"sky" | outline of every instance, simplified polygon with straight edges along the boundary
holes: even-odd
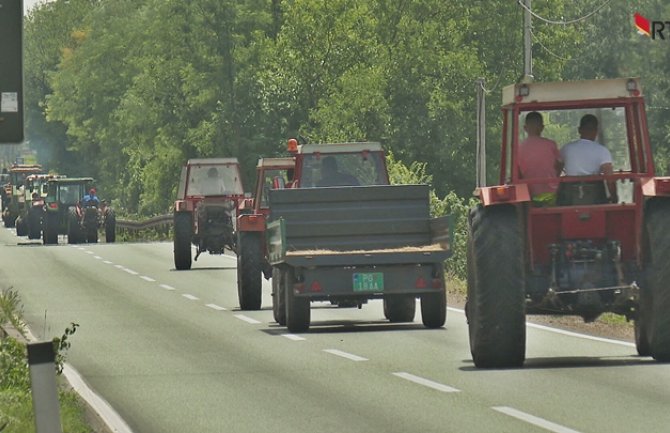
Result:
[[[24,15],[26,14],[29,9],[30,9],[36,4],[42,0],[23,0],[24,6]]]

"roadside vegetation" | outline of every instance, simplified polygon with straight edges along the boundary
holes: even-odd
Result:
[[[0,403],[0,433],[34,433],[35,429],[30,380],[26,345],[21,339],[0,335]],[[86,422],[83,407],[76,393],[62,386],[59,391],[61,424],[64,433],[90,433],[91,431]],[[18,292],[10,288],[0,291],[0,325],[8,324],[25,336],[25,326],[22,316],[22,308],[19,297]],[[55,367],[60,378],[66,353],[70,346],[69,337],[74,334],[78,325],[74,323],[64,331],[62,336],[53,339],[56,358]]]

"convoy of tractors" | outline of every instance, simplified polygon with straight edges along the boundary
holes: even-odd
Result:
[[[30,240],[42,239],[44,245],[57,244],[59,235],[66,235],[69,245],[84,242],[97,243],[99,230],[104,231],[106,243],[116,242],[116,220],[114,212],[106,202],[98,199],[89,199],[94,183],[94,178],[69,178],[65,176],[44,173],[42,166],[35,164],[14,164],[8,170],[8,183],[4,185],[2,193],[2,217],[5,227],[15,227],[17,236],[27,236]]]
[[[666,264],[670,246],[670,177],[656,177],[640,80],[633,78],[573,82],[519,83],[503,89],[502,145],[499,184],[474,189],[480,203],[469,212],[467,248],[468,293],[466,308],[471,354],[478,368],[515,368],[524,364],[526,344],[526,314],[578,315],[588,322],[607,312],[621,315],[634,322],[637,353],[664,362],[670,361],[670,269]],[[286,156],[258,159],[255,188],[247,194],[242,186],[240,165],[235,157],[189,159],[182,170],[173,217],[174,266],[178,270],[189,270],[202,253],[223,254],[227,250],[237,255],[237,291],[241,310],[260,310],[263,279],[271,279],[273,320],[293,333],[310,329],[312,302],[328,302],[335,308],[362,308],[370,299],[382,299],[385,318],[392,322],[413,322],[418,298],[423,324],[428,328],[444,327],[447,309],[444,262],[452,253],[453,225],[449,217],[431,218],[428,185],[390,185],[384,152],[379,143],[301,144],[290,138]],[[58,234],[67,235],[68,243],[97,242],[99,229],[105,233],[107,242],[115,241],[115,216],[105,204],[84,205],[82,199],[94,182],[91,178],[69,178],[43,174],[40,166],[14,166],[9,171],[9,182],[3,189],[3,218],[5,225],[32,239],[42,238],[45,244],[58,244]],[[612,153],[612,173],[582,176],[561,175],[551,179],[523,178],[520,162],[524,118],[533,111],[544,116],[546,137],[560,139],[573,136],[582,115],[594,115],[599,121],[599,141]],[[558,189],[549,201],[532,194],[535,185],[552,181]]]

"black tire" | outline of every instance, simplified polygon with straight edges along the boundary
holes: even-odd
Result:
[[[670,200],[657,198],[649,201],[646,208],[645,222],[648,244],[648,251],[646,275],[647,287],[652,298],[645,300],[643,296],[644,289],[641,294],[641,325],[648,325],[647,332],[650,353],[653,358],[662,362],[670,362],[670,268],[667,264],[670,254]],[[652,307],[645,311],[643,301]],[[644,332],[644,326],[638,326]]]
[[[97,227],[89,227],[91,228],[87,228],[86,237],[87,244],[88,243],[97,243],[98,241],[98,234]]]
[[[81,230],[77,216],[74,210],[70,210],[68,214],[68,229],[67,227],[68,244],[77,244],[81,242],[82,238],[81,234]]]
[[[386,318],[392,323],[411,322],[414,320],[416,309],[416,300],[414,296],[398,295],[393,296],[384,297],[384,313]]]
[[[286,325],[289,331],[293,333],[304,332],[309,329],[311,318],[310,302],[308,298],[303,298],[295,296],[294,291],[294,278],[292,269],[283,272],[283,279],[286,304]]]
[[[33,210],[28,213],[28,239],[38,239],[41,237],[42,227],[42,216],[40,210]]]
[[[272,288],[273,316],[275,321],[281,326],[286,326],[286,317],[285,288],[283,282],[283,272],[277,268],[273,268],[272,275]]]
[[[263,254],[261,248],[261,232],[240,232],[238,238],[237,270],[238,276],[237,280],[239,305],[241,310],[258,310],[261,308],[262,284]]]
[[[174,262],[176,270],[190,270],[192,263],[192,250],[191,246],[192,238],[192,214],[187,212],[174,213],[174,229],[173,242]]]
[[[47,214],[44,219],[43,238],[43,242],[45,245],[54,244],[58,244],[58,228],[59,222],[57,214]]]
[[[471,351],[476,368],[509,368],[522,366],[525,358],[526,331],[525,324],[525,308],[523,231],[515,207],[502,205],[483,208],[481,205],[471,211],[470,222],[468,261],[468,290],[467,313]]]
[[[438,328],[443,327],[446,321],[447,309],[446,288],[443,288],[439,293],[429,294],[425,294],[421,296],[421,311],[423,324],[428,328]]]
[[[10,228],[15,227],[15,218],[13,218],[12,219],[11,214],[7,213],[6,215],[3,215],[3,219],[5,227]]]
[[[19,236],[27,236],[28,234],[28,230],[27,221],[24,217],[18,216],[15,222],[16,230],[16,235]]]
[[[106,243],[114,243],[116,239],[116,220],[114,212],[110,210],[107,215],[105,219],[104,227],[105,233],[105,239]]]

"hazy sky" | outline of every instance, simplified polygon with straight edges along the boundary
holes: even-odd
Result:
[[[42,0],[23,0],[24,6],[24,14],[30,9],[37,3]]]

